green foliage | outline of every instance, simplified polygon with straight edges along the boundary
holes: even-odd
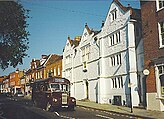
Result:
[[[0,68],[4,70],[5,69],[9,67],[7,66],[11,66],[15,67],[19,64],[23,64],[23,61],[22,61],[25,56],[27,56],[26,51],[28,50],[29,46],[28,47],[29,41],[28,36],[30,35],[28,31],[27,30],[28,25],[26,20],[29,18],[29,10],[24,9],[22,5],[19,3],[15,1],[0,1]]]

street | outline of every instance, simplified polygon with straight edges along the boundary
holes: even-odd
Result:
[[[19,97],[20,98],[14,98],[16,97],[11,98],[3,96],[0,96],[0,119],[59,119],[57,118],[62,119],[100,119],[127,119],[131,118],[134,119],[138,117],[134,117],[126,115],[114,113],[97,110],[90,109],[82,107],[77,106],[75,109],[75,111],[69,111],[65,109],[60,110],[52,112],[48,112],[44,110],[33,106],[31,101],[30,100]]]

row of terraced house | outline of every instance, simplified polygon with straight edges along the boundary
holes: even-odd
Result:
[[[94,102],[128,106],[132,105],[134,107],[141,106],[147,109],[164,111],[164,0],[148,1],[140,0],[141,9],[132,8],[129,4],[126,8],[117,0],[113,0],[109,7],[109,9],[104,22],[103,20],[101,29],[97,31],[90,28],[88,24],[85,25],[82,35],[76,36],[72,40],[69,35],[66,41],[66,45],[64,47],[62,55],[51,54],[47,56],[43,54],[40,60],[33,59],[29,70],[25,71],[24,74],[19,81],[26,93],[31,90],[29,84],[37,79],[43,79],[52,76],[57,76],[69,79],[71,83],[71,95],[78,100],[86,99]],[[12,76],[8,76],[2,83],[7,86],[6,81]]]
[[[15,69],[17,70],[11,73],[7,76],[2,76],[0,77],[1,83],[1,87],[0,85],[1,92],[11,92],[13,95],[17,93],[17,92],[21,92],[26,95],[29,94],[31,94],[32,89],[30,85],[30,84],[36,80],[39,80],[47,78],[51,76],[62,77],[62,55],[52,54],[48,55],[43,55],[42,54],[41,59],[32,59],[32,61],[30,63],[30,67],[28,70],[24,70],[20,71],[19,69]]]

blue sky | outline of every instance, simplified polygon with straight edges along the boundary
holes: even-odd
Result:
[[[70,36],[72,40],[75,36],[83,35],[82,34],[85,24],[86,23],[87,23],[89,27],[94,29],[96,30],[100,30],[101,26],[102,20],[105,20],[106,16],[112,0],[21,0],[22,5],[23,3],[24,8],[31,10],[29,15],[33,18],[28,19],[28,25],[29,23],[28,31],[30,32],[29,41],[30,42],[29,47],[30,47],[27,53],[30,56],[23,59],[23,65],[19,65],[17,68],[21,69],[19,70],[28,69],[30,66],[30,62],[33,58],[40,59],[42,54],[62,54],[63,49],[65,45],[68,36]],[[120,0],[121,3],[125,6],[126,6],[130,3],[131,6],[135,8],[139,8],[139,0]],[[7,75],[11,72],[15,71],[15,68],[10,67],[4,71],[0,70],[0,75]]]

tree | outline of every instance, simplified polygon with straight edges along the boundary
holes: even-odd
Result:
[[[24,9],[22,5],[18,2],[14,1],[0,1],[0,68],[4,70],[10,66],[14,67],[14,68],[19,64],[23,64],[23,58],[27,56],[26,50],[27,51],[29,47],[28,45],[29,43],[29,39],[28,36],[30,35],[28,31],[27,30],[28,25],[26,20],[29,18],[29,10]]]

